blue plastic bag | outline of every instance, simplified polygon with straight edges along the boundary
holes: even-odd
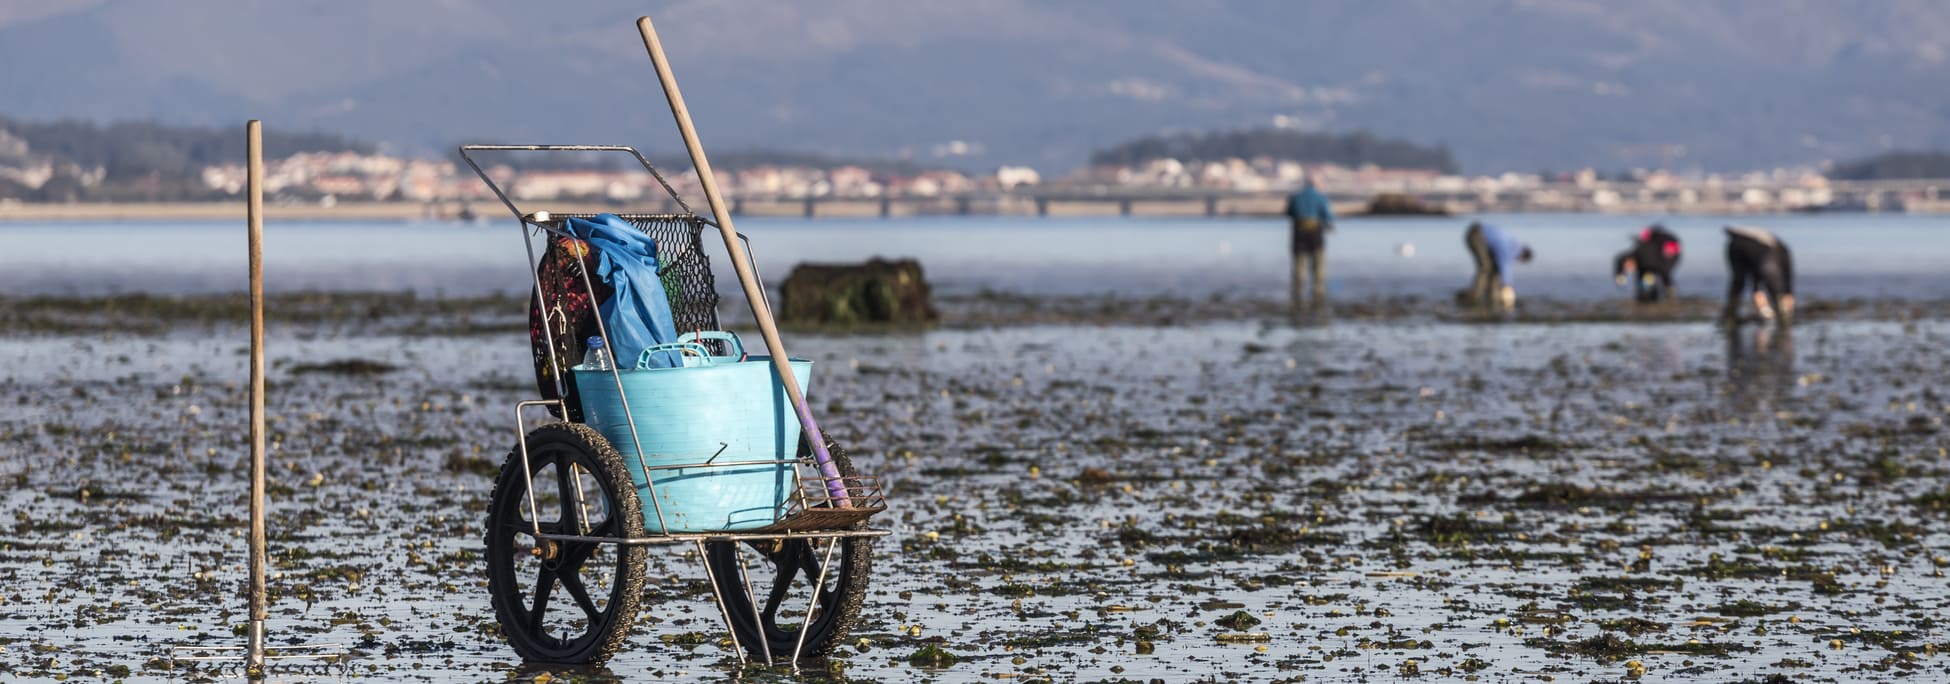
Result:
[[[596,276],[612,287],[613,295],[598,308],[609,337],[608,343],[619,369],[634,369],[643,351],[653,345],[677,342],[678,336],[665,290],[658,276],[657,247],[653,239],[616,215],[605,213],[592,219],[570,218],[567,222],[567,230],[593,247],[599,258]],[[647,368],[682,367],[681,352],[660,350],[649,355]]]

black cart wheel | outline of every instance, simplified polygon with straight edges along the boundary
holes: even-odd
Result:
[[[520,450],[512,451],[500,470],[490,502],[485,543],[491,601],[507,641],[526,662],[592,664],[605,662],[622,646],[637,611],[645,580],[645,546],[594,542],[542,540],[534,536],[534,521],[543,534],[570,534],[593,537],[639,537],[645,535],[639,502],[620,455],[596,431],[581,424],[557,423],[535,429],[526,436],[529,478],[524,478]],[[533,481],[534,496],[528,496],[528,482]]]
[[[741,566],[739,546],[731,541],[707,544],[708,561],[719,585],[719,594],[740,644],[755,656],[763,658],[768,645],[772,659],[792,657],[802,629],[806,630],[801,658],[824,655],[843,640],[857,622],[869,586],[872,544],[869,538],[841,539],[809,622],[806,615],[812,587],[817,580],[828,548],[826,540],[809,541],[804,539],[748,543],[757,554],[743,553],[747,563]],[[828,447],[842,476],[857,474],[849,458],[836,444]],[[803,441],[799,458],[810,458],[810,449]],[[746,568],[750,574],[750,592],[746,584]],[[756,611],[751,596],[758,600]]]

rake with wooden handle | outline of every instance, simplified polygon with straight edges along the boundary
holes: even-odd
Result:
[[[644,15],[637,24],[695,169],[712,214],[719,227],[731,262],[742,286],[777,372],[807,439],[811,440],[813,453],[834,504],[839,507],[852,506],[846,486],[829,451],[822,433],[811,413],[791,367],[765,296],[747,257],[718,188],[714,175],[651,19]]]

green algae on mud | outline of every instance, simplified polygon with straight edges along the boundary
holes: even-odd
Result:
[[[319,363],[304,363],[291,365],[288,370],[293,375],[302,375],[310,373],[323,373],[352,376],[371,376],[382,375],[396,371],[399,367],[391,364],[364,359],[336,359]]]
[[[1565,300],[1544,296],[1529,298],[1514,312],[1491,314],[1413,295],[1380,296],[1340,300],[1294,319],[1284,301],[1217,294],[1204,297],[1093,295],[1037,295],[986,291],[937,297],[942,316],[939,324],[802,327],[793,331],[805,335],[921,335],[936,329],[978,330],[999,327],[1102,325],[1175,326],[1247,321],[1271,321],[1315,325],[1331,322],[1421,324],[1683,324],[1715,321],[1719,313],[1719,300],[1693,297],[1650,306],[1618,300]],[[269,322],[315,327],[320,332],[346,334],[490,335],[525,330],[527,299],[520,295],[429,296],[407,291],[309,291],[269,293],[264,311]],[[228,326],[248,320],[248,298],[242,293],[169,296],[135,293],[86,297],[0,295],[0,319],[8,322],[6,334],[73,335],[104,333],[159,335],[180,329]],[[1950,299],[1815,299],[1802,302],[1798,321],[1937,321],[1950,314]],[[726,307],[727,324],[750,327],[749,311]],[[1249,358],[1272,348],[1255,340],[1233,346]]]
[[[1789,339],[1692,323],[1484,324],[1404,311],[1297,326],[1256,318],[1167,327],[1127,324],[1148,315],[1195,320],[1199,311],[1108,307],[1101,321],[1076,326],[957,327],[897,336],[794,336],[793,352],[823,362],[812,392],[823,423],[896,492],[861,630],[806,679],[897,681],[920,678],[1337,680],[1400,675],[1491,681],[1617,679],[1633,659],[1654,679],[1846,681],[1897,674],[1941,678],[1949,520],[1943,513],[1944,324],[1875,318],[1879,303],[1799,324]],[[788,681],[784,672],[745,670],[727,648],[703,577],[681,551],[652,553],[645,612],[624,652],[605,669],[520,669],[499,639],[481,582],[479,532],[490,475],[516,439],[510,406],[530,393],[520,302],[495,319],[484,303],[467,325],[418,326],[422,303],[387,299],[378,319],[293,318],[272,330],[273,635],[353,644],[351,679],[408,680],[741,676]],[[10,535],[1,557],[0,672],[15,680],[144,670],[159,643],[235,644],[241,612],[244,370],[236,341],[197,333],[206,320],[193,312],[170,320],[134,360],[65,364],[76,336],[16,328],[0,341],[11,367],[0,387],[33,399],[0,416],[0,507]],[[397,368],[379,375],[296,372],[349,358]],[[909,659],[930,646],[958,659],[942,672]]]
[[[362,334],[415,332],[431,335],[474,335],[526,330],[525,298],[493,295],[458,298],[420,296],[410,292],[299,292],[267,294],[264,309],[267,324],[303,325],[317,333]],[[249,320],[249,298],[244,294],[161,296],[142,293],[81,298],[46,296],[18,297],[0,295],[0,320],[8,321],[7,335],[84,335],[94,333],[152,336],[176,331],[236,326]]]

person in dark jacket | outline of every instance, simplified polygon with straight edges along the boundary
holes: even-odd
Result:
[[[1630,282],[1634,285],[1637,302],[1648,303],[1675,296],[1672,274],[1679,262],[1681,251],[1679,238],[1661,225],[1656,224],[1642,230],[1635,239],[1633,247],[1618,255],[1614,264],[1614,280],[1621,287]]]
[[[1290,244],[1292,259],[1291,302],[1295,310],[1302,306],[1302,279],[1311,281],[1312,302],[1319,305],[1325,298],[1324,234],[1333,228],[1334,217],[1328,198],[1316,188],[1313,178],[1309,175],[1301,189],[1290,196],[1284,212],[1291,222]]]
[[[1751,226],[1729,225],[1724,228],[1728,236],[1727,257],[1730,273],[1729,289],[1722,319],[1729,322],[1737,320],[1742,293],[1751,287],[1753,304],[1763,320],[1775,320],[1778,312],[1779,320],[1784,325],[1791,322],[1795,305],[1793,290],[1793,269],[1791,253],[1786,245],[1770,232]]]
[[[1498,227],[1473,221],[1465,232],[1465,244],[1470,250],[1475,263],[1475,274],[1470,288],[1464,295],[1468,303],[1479,305],[1493,305],[1508,309],[1515,305],[1514,279],[1510,276],[1513,263],[1528,263],[1533,257],[1532,250]]]

